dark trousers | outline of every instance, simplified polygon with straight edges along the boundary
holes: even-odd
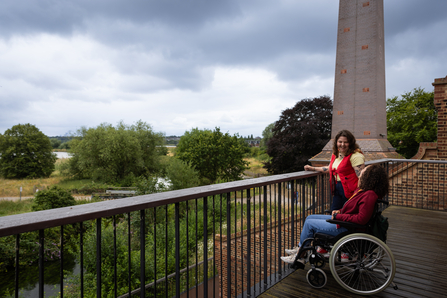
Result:
[[[335,186],[335,190],[332,202],[331,210],[340,210],[348,199],[346,197],[343,188],[342,183],[339,181],[338,180]]]

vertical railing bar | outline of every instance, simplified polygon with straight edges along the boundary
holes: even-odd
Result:
[[[248,188],[246,194],[247,192],[247,202],[246,206],[247,210],[247,233],[247,257],[248,267],[247,274],[248,272],[247,279],[248,283],[247,290],[247,296],[251,298],[251,253],[252,249],[251,238],[251,209],[250,188]],[[241,250],[241,255],[243,254]]]
[[[244,248],[244,229],[243,225],[244,219],[244,205],[243,201],[244,197],[244,190],[240,190],[241,197],[241,201],[239,205],[241,206],[241,221],[240,219],[241,225],[240,235],[241,243],[241,252],[240,256],[241,264],[241,273],[242,271],[241,278],[241,283],[242,287],[241,292],[244,293],[244,272],[243,274],[244,262],[243,254]],[[238,261],[237,246],[237,241],[233,242],[236,244],[235,247],[236,253],[235,251],[236,261],[238,265],[237,259]],[[251,247],[247,245],[247,249],[251,249]],[[236,196],[237,196],[237,192],[234,192]],[[236,232],[236,240],[237,238],[237,230]],[[236,288],[237,290],[237,285]]]
[[[63,267],[64,268],[63,264],[64,258],[64,236],[63,238],[64,232],[63,226],[64,225],[60,226],[60,234],[61,232],[60,239],[60,298],[63,298],[63,289],[64,271]]]
[[[220,270],[219,274],[220,278],[220,293],[224,294],[223,293],[223,265],[222,267],[223,261],[223,249],[222,241],[223,235],[222,224],[223,220],[222,218],[223,214],[222,209],[223,211],[223,199],[224,195],[222,193],[220,196],[220,237],[219,241],[220,257]]]
[[[198,200],[196,197],[195,202],[195,215],[196,213],[195,220],[195,232],[196,230],[195,237],[195,248],[196,246],[195,255],[195,288],[196,298],[198,298]]]
[[[85,297],[84,296],[84,265],[83,246],[84,246],[83,239],[83,222],[80,222],[80,274],[81,292],[81,298]]]
[[[144,210],[140,210],[140,297],[143,298],[145,297],[145,258],[145,235],[146,237],[145,228],[145,210],[143,209]]]
[[[277,242],[278,244],[278,248],[276,251],[276,253],[282,252],[282,236],[281,238],[282,232],[282,219],[281,215],[282,211],[282,206],[281,202],[282,198],[281,193],[281,183],[277,183],[279,184],[276,184],[278,188],[277,190],[278,200],[278,226],[278,238],[279,238]],[[281,265],[279,268],[279,274],[280,280],[282,277],[282,270],[284,265]],[[276,259],[278,259],[278,256],[276,256]]]
[[[102,248],[101,241],[101,218],[98,218],[96,222],[96,270],[97,278],[96,283],[97,281],[96,287],[97,285],[96,293],[97,297],[102,297],[101,290],[101,246]]]
[[[128,297],[131,297],[132,286],[131,285],[131,213],[129,212],[127,217],[128,229]]]
[[[234,212],[234,245],[234,258],[235,262],[234,267],[234,277],[235,275],[234,281],[235,285],[234,287],[236,290],[238,287],[238,283],[237,270],[239,263],[237,258],[238,254],[237,239],[237,191],[235,191],[234,194],[235,199],[234,202],[234,207],[235,205]],[[235,295],[237,298],[237,290],[235,291]]]
[[[305,198],[306,194],[305,189],[305,185],[304,181],[301,180],[301,193],[302,191],[301,197],[302,195],[301,202],[301,215],[302,213],[301,219],[302,225],[303,227],[305,219],[307,216],[305,215],[307,215],[305,210],[306,210]]]
[[[155,207],[153,208],[154,218],[154,252],[153,257],[154,255],[154,297],[157,297],[157,282],[156,282],[158,277],[157,272],[157,207]]]
[[[40,230],[39,231],[39,297],[42,298],[44,297],[44,230],[42,229]]]
[[[213,269],[212,273],[213,283],[213,298],[215,298],[216,290],[215,278],[216,264],[216,257],[215,250],[216,252],[215,243],[216,233],[215,220],[216,222],[215,213],[215,195],[213,195],[213,209],[212,207],[213,213],[213,247],[212,245],[213,251]]]
[[[188,199],[186,202],[186,245],[186,268],[189,268],[189,201]],[[187,298],[189,298],[189,287],[190,289],[189,282],[189,278],[190,280],[189,274],[190,270],[188,269],[186,272],[186,280],[187,294]]]
[[[113,231],[113,245],[114,263],[114,297],[117,297],[117,292],[118,288],[117,283],[117,253],[116,234],[116,217],[114,214],[112,219]]]
[[[19,296],[19,266],[20,248],[20,234],[18,234],[16,235],[15,248],[15,283],[14,281],[15,287],[15,298],[18,298]]]
[[[231,198],[231,193],[227,193],[227,297],[231,298],[231,269],[231,206],[230,202]]]
[[[291,182],[290,180],[290,184],[291,210],[291,217],[292,215],[291,224],[291,237],[289,237],[291,242],[291,246],[289,243],[289,247],[291,247],[291,248],[295,246],[295,206],[294,202],[295,198],[294,187],[294,180],[292,180]]]
[[[168,205],[165,205],[165,247],[165,289],[165,297],[168,298],[168,289],[169,291],[168,282],[168,257],[167,253],[168,249],[167,245],[168,233]]]
[[[208,236],[208,232],[207,234],[208,228],[208,201],[207,197],[203,197],[203,227],[204,225],[203,232],[203,248],[204,246],[203,253],[204,253],[203,260],[203,272],[203,286],[204,284],[203,291],[204,297],[208,297]]]
[[[264,248],[264,265],[263,263],[264,269],[264,292],[267,288],[267,276],[268,278],[267,269],[267,256],[268,252],[267,251],[268,233],[267,210],[268,212],[267,197],[267,187],[266,185],[262,187],[264,191],[263,196],[264,200],[263,204],[264,208],[264,217],[263,221],[264,225]]]
[[[181,204],[177,202],[176,204],[175,202],[175,261],[176,281],[176,297],[180,297],[180,221],[179,216],[180,218],[179,204]]]

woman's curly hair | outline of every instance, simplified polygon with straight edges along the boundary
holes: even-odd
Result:
[[[351,153],[358,152],[362,153],[358,145],[354,136],[350,131],[346,130],[342,130],[337,133],[337,134],[334,139],[333,146],[332,150],[334,155],[337,157],[339,156],[339,150],[338,152],[337,142],[340,137],[346,137],[349,144],[348,151],[347,149],[346,156],[347,156],[351,154]]]
[[[361,178],[358,183],[358,187],[363,190],[373,190],[377,194],[379,199],[381,199],[388,194],[389,190],[389,182],[388,175],[385,169],[379,165],[375,164],[366,167],[363,171]]]

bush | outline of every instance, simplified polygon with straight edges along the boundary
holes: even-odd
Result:
[[[37,192],[33,201],[32,211],[38,211],[71,206],[76,204],[74,197],[68,191],[56,186],[54,186],[49,189]]]
[[[173,158],[167,168],[167,176],[171,183],[171,190],[175,190],[180,189],[195,187],[200,185],[199,173],[192,167],[187,163],[183,161],[176,158]]]

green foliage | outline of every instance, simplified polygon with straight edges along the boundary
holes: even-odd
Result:
[[[261,147],[267,147],[267,144],[269,140],[273,137],[273,130],[275,126],[275,123],[271,123],[263,130],[262,134]]]
[[[410,92],[403,94],[400,99],[396,96],[387,100],[387,127],[388,139],[398,153],[402,155],[406,158],[412,158],[417,152],[419,147],[419,143],[424,142],[434,142],[437,138],[437,112],[434,105],[434,93],[425,91],[419,87]]]
[[[104,123],[95,128],[82,128],[77,132],[78,138],[74,139],[70,142],[72,157],[70,161],[71,172],[78,177],[89,178],[109,183],[118,183],[130,175],[136,177],[156,172],[160,170],[159,163],[159,157],[167,153],[167,149],[163,146],[164,138],[162,134],[153,132],[152,127],[148,124],[139,120],[135,125],[128,126],[121,122],[115,127],[109,124]],[[134,179],[130,179],[126,184]]]
[[[58,149],[59,147],[62,143],[61,141],[57,139],[51,138],[50,141],[51,145],[53,149]]]
[[[231,136],[227,133],[223,134],[218,127],[214,131],[208,130],[200,130],[197,128],[187,132],[182,136],[176,149],[176,157],[191,165],[199,174],[200,178],[207,180],[210,184],[220,179],[227,181],[240,180],[242,174],[247,167],[247,162],[243,159],[245,154],[249,149],[244,140],[237,135]]]
[[[144,177],[143,176],[136,179],[134,185],[137,189],[136,195],[143,195],[148,194],[157,193],[169,190],[169,186],[162,180],[157,177],[154,176]]]
[[[42,190],[36,193],[33,203],[32,210],[34,211],[49,210],[47,209],[59,208],[63,207],[72,206],[76,204],[74,197],[68,191],[56,186],[54,186],[47,190]]]
[[[170,180],[171,184],[170,190],[175,190],[193,187],[199,186],[200,184],[199,173],[192,167],[187,163],[181,160],[175,158],[171,158],[171,160],[167,168],[167,178]]]
[[[264,164],[268,172],[274,174],[280,174],[301,171],[310,158],[320,152],[331,138],[332,112],[332,100],[327,96],[322,96],[311,99],[304,99],[298,102],[293,108],[284,110],[281,114],[279,119],[272,130],[273,135],[267,143],[267,154],[272,158]]]
[[[4,135],[0,135],[0,173],[4,178],[13,179],[49,177],[53,171],[56,159],[56,155],[52,153],[52,147],[49,138],[43,134],[40,130],[33,125],[29,124],[18,124],[5,131]]]
[[[145,264],[146,284],[158,279],[165,277],[165,272],[169,274],[175,272],[175,218],[174,205],[146,210],[145,215],[146,230],[145,235],[145,248],[146,260]],[[221,220],[226,218],[226,201],[217,196],[213,199],[207,198],[208,209],[207,222],[208,230],[204,231],[204,204],[203,199],[190,202],[183,202],[179,204],[180,215],[179,219],[180,227],[180,269],[186,268],[188,260],[191,266],[197,253],[198,263],[203,257],[202,246],[204,235],[210,235],[213,231],[213,223],[218,224]],[[128,292],[128,274],[130,269],[130,275],[131,290],[140,287],[140,216],[139,212],[132,212],[129,219],[127,214],[116,217],[116,260],[118,295],[122,295]],[[112,219],[103,219],[101,227],[101,247],[102,293],[103,297],[114,297],[114,265],[115,261],[113,244],[114,238],[114,228]],[[93,222],[85,234],[84,243],[84,296],[89,297],[95,297],[96,291],[96,230]],[[70,284],[64,293],[64,297],[79,297],[80,289],[80,279],[77,275],[71,277]],[[165,295],[163,287],[159,285],[157,289],[157,297]],[[169,279],[168,283],[175,283],[175,279]],[[176,294],[170,292],[167,296],[171,297]],[[129,229],[131,237],[129,244],[128,235]],[[153,297],[148,292],[146,297]],[[181,288],[182,293],[187,288]],[[212,253],[212,246],[208,249]]]

